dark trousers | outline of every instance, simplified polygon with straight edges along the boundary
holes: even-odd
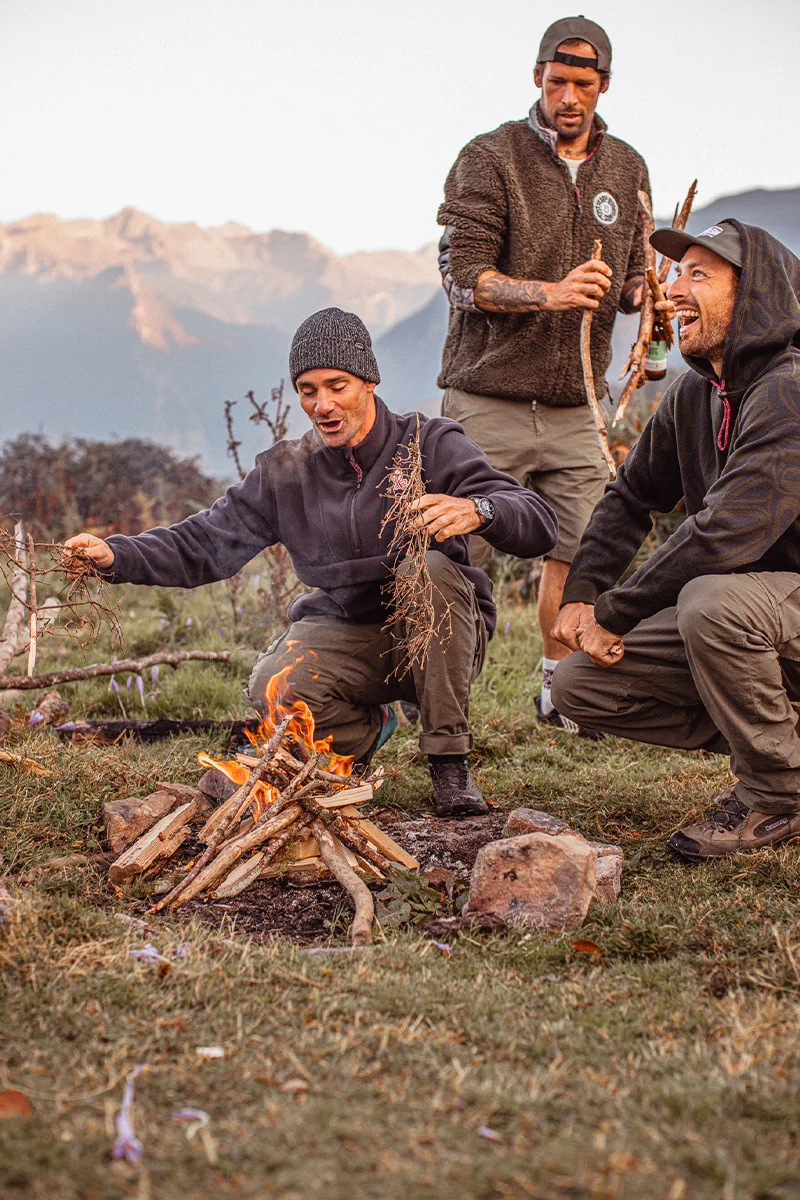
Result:
[[[258,660],[250,678],[248,698],[255,709],[263,714],[265,690],[271,677],[289,667],[283,699],[303,698],[314,716],[316,739],[332,736],[333,751],[358,758],[368,753],[376,739],[379,725],[378,705],[401,699],[420,704],[420,749],[427,754],[466,754],[473,746],[468,722],[470,686],[482,668],[488,636],[473,586],[451,560],[439,551],[430,551],[426,557],[434,586],[434,602],[437,622],[449,603],[452,635],[446,645],[433,637],[424,668],[415,667],[398,679],[401,656],[396,642],[403,632],[384,631],[381,625],[355,623],[322,616],[306,617],[297,622]]]
[[[625,654],[619,665],[606,669],[595,666],[581,651],[562,659],[555,671],[552,694],[557,709],[577,722],[626,738],[664,746],[730,754],[732,772],[738,777],[737,794],[753,810],[770,813],[800,812],[800,741],[792,699],[800,699],[800,573],[767,572],[696,577],[682,589],[677,605],[643,621],[624,638]]]

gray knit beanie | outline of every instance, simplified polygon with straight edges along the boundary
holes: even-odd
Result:
[[[332,307],[320,311],[307,318],[298,328],[292,341],[289,359],[289,369],[293,387],[297,392],[296,379],[305,371],[317,368],[331,368],[345,371],[367,381],[379,383],[380,377],[369,333],[361,319],[355,314]]]

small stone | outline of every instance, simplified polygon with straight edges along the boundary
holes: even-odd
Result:
[[[171,792],[159,791],[144,798],[130,797],[104,803],[102,813],[107,840],[114,854],[118,855],[163,817],[185,802]]]
[[[541,833],[553,836],[570,835],[580,837],[568,824],[560,819],[545,812],[526,808],[518,808],[510,813],[503,831],[503,837],[509,838],[531,833]]]
[[[601,857],[599,855],[596,865],[596,887],[594,902],[601,904],[612,904],[618,900],[621,892],[621,879],[623,864],[623,854],[608,853]],[[604,847],[604,849],[618,849],[615,847]]]
[[[479,850],[472,873],[469,900],[465,915],[475,913],[491,914],[509,923],[523,923],[546,929],[574,928],[583,921],[595,892],[596,878],[596,852],[584,839],[568,834],[556,836],[535,832],[490,843]]]
[[[230,798],[237,789],[237,785],[222,772],[214,768],[209,768],[198,782],[198,789],[213,800],[224,801]]]
[[[170,793],[179,799],[181,804],[195,801],[195,812],[193,818],[206,818],[212,810],[208,797],[196,787],[177,783],[172,783],[159,781],[156,786],[159,791]]]

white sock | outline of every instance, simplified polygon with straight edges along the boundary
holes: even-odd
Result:
[[[546,716],[550,714],[554,709],[554,705],[551,698],[551,687],[553,674],[557,665],[558,661],[544,657],[542,661],[542,686],[540,702],[542,714]]]

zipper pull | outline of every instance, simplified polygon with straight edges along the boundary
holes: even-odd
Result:
[[[351,467],[356,474],[357,478],[357,489],[359,489],[363,480],[363,471],[355,459],[351,450],[348,461]]]

